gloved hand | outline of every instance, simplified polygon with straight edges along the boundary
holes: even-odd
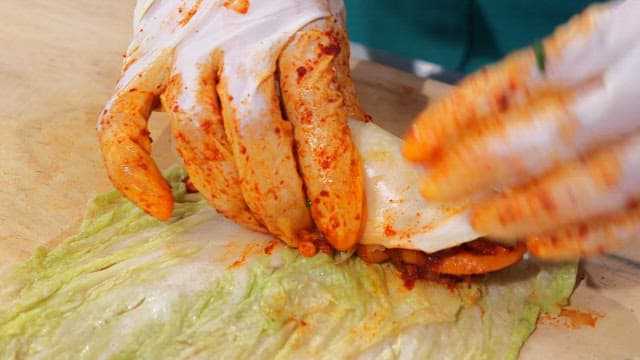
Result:
[[[559,259],[597,254],[640,236],[640,104],[640,1],[625,1],[592,6],[540,43],[511,55],[498,64],[479,71],[466,79],[448,95],[438,100],[419,115],[406,138],[403,151],[407,159],[428,165],[429,170],[420,187],[426,199],[444,201],[471,197],[476,203],[472,210],[472,225],[476,231],[503,240],[525,239],[530,251],[539,257]]]
[[[150,214],[162,220],[170,219],[173,201],[170,189],[150,155],[151,143],[146,120],[160,101],[169,115],[178,150],[193,184],[216,210],[237,223],[258,231],[269,232],[293,246],[315,225],[336,249],[351,249],[359,236],[363,219],[363,176],[358,153],[353,144],[347,122],[348,116],[364,119],[355,95],[349,73],[349,49],[345,31],[343,4],[341,0],[265,0],[167,1],[139,0],[136,8],[133,40],[126,53],[121,78],[98,121],[98,134],[106,168],[115,187]]]

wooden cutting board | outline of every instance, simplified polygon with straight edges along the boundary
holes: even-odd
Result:
[[[0,31],[0,204],[0,269],[27,257],[39,245],[51,246],[73,232],[79,224],[87,200],[95,194],[111,189],[102,166],[95,134],[96,118],[118,79],[122,53],[130,40],[133,1],[47,0],[2,0],[0,6],[3,20]],[[615,254],[590,260],[584,263],[586,274],[572,298],[572,308],[578,311],[543,323],[524,348],[521,358],[532,359],[560,358],[565,359],[605,358],[622,359],[640,358],[640,242]],[[447,91],[448,85],[424,79],[370,62],[353,60],[353,74],[363,106],[377,122],[396,134],[402,134],[411,120],[430,99]],[[153,114],[151,125],[154,142],[154,155],[163,169],[176,160],[166,118],[161,114]],[[560,324],[573,319],[576,329]]]

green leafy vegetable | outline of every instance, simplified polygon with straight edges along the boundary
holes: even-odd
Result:
[[[180,181],[183,171],[177,168],[168,173],[176,201],[175,215],[169,223],[162,223],[146,215],[115,192],[99,196],[90,203],[86,219],[78,233],[53,249],[40,249],[27,261],[6,272],[0,280],[0,358],[40,357],[49,359],[80,358],[206,358],[227,359],[250,358],[349,358],[361,355],[379,359],[408,358],[515,358],[523,342],[534,328],[539,311],[552,311],[570,296],[577,267],[573,264],[555,266],[524,262],[515,267],[451,289],[435,283],[419,282],[413,290],[407,290],[391,265],[368,265],[353,257],[337,265],[332,258],[321,254],[312,258],[300,257],[296,251],[280,245],[269,251],[264,251],[271,240],[268,236],[249,232],[227,221],[206,206],[197,194],[186,194]]]

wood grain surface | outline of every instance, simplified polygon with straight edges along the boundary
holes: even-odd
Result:
[[[97,115],[110,95],[119,75],[122,54],[130,39],[133,1],[45,0],[1,0],[0,11],[3,19],[0,26],[0,204],[0,269],[27,257],[39,245],[51,246],[73,232],[80,222],[87,200],[97,193],[111,189],[102,166],[95,133]],[[613,254],[584,262],[585,275],[572,299],[572,311],[557,319],[546,319],[523,349],[522,359],[640,359],[640,243]],[[354,60],[352,64],[358,92],[365,108],[377,122],[396,134],[402,134],[413,117],[430,99],[447,91],[448,86],[369,62]],[[162,169],[176,161],[166,116],[154,113],[151,123],[155,157]],[[575,314],[594,321],[583,323],[571,323]]]

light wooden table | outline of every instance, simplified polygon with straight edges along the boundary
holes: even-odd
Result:
[[[86,201],[95,194],[110,189],[99,155],[94,127],[98,113],[111,92],[119,74],[121,55],[130,40],[133,1],[45,0],[2,0],[0,4],[1,23],[0,30],[0,187],[0,268],[27,257],[36,246],[54,244],[75,230],[81,219]],[[572,306],[584,312],[602,314],[595,327],[571,329],[561,326],[542,325],[523,349],[522,359],[589,359],[593,358],[626,359],[640,356],[640,243],[615,254],[586,262],[587,278],[581,282],[572,299]],[[402,134],[413,116],[431,99],[447,91],[448,85],[423,79],[370,62],[353,60],[353,73],[363,105],[376,121],[396,134]],[[154,138],[154,154],[162,168],[175,161],[171,137],[163,114],[154,114],[151,125]]]

